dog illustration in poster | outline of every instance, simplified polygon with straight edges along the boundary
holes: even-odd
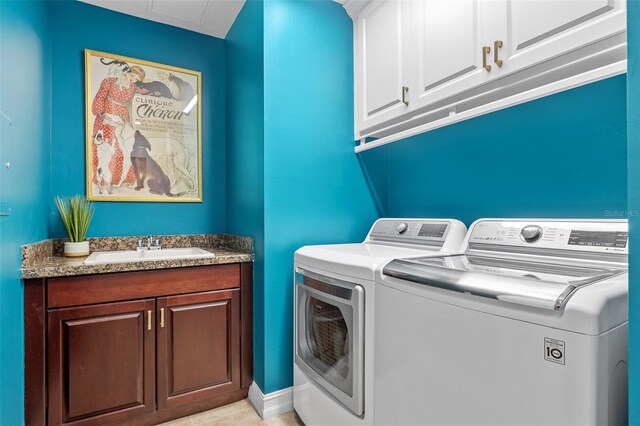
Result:
[[[158,195],[165,195],[171,197],[178,197],[184,195],[185,191],[177,194],[171,193],[171,182],[169,178],[162,168],[150,155],[151,145],[149,141],[137,130],[134,137],[135,139],[131,156],[131,160],[136,178],[136,185],[133,189],[138,190],[144,188],[146,178],[149,192]]]
[[[198,92],[200,73],[143,61],[90,51],[86,51],[87,71],[87,93],[88,135],[87,154],[88,198],[101,201],[201,201],[200,114]]]
[[[103,187],[110,194],[112,194],[111,184],[112,174],[109,167],[112,159],[115,153],[115,147],[104,138],[103,130],[100,130],[94,137],[93,141],[95,145],[97,154],[98,161],[96,171],[96,180],[98,187],[99,194],[103,194]]]

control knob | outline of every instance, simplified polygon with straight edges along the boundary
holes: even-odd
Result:
[[[523,227],[520,234],[522,239],[527,242],[531,243],[536,241],[541,238],[542,234],[543,234],[543,230],[540,226],[536,225],[528,225]]]
[[[408,227],[407,223],[403,223],[405,222],[398,224],[396,228],[396,233],[399,235],[401,235],[406,232],[406,231]]]

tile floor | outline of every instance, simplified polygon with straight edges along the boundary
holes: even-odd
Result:
[[[200,413],[165,423],[160,426],[259,426],[263,425],[270,426],[305,426],[297,415],[293,411],[269,419],[265,421],[261,419],[252,406],[248,399],[237,402]]]

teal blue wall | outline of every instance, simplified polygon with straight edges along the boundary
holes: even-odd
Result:
[[[340,5],[332,1],[268,0],[264,2],[250,0],[245,5],[227,38],[227,228],[227,232],[254,235],[256,239],[256,258],[254,277],[255,381],[265,394],[292,386],[293,308],[292,280],[293,252],[302,245],[354,241],[363,239],[370,225],[380,215],[357,158],[352,152],[353,82],[351,21]]]
[[[122,203],[108,202],[98,203],[95,216],[89,231],[89,236],[98,236],[223,232],[225,228],[225,44],[223,40],[118,13],[76,1],[53,1],[51,5],[53,86],[52,109],[52,195],[85,194],[85,156],[84,49],[86,48],[202,71],[202,135],[203,203]],[[57,217],[51,216],[52,236],[64,236],[64,232]]]
[[[387,199],[387,215],[394,217],[452,217],[460,219],[468,225],[476,219],[483,217],[606,217],[608,211],[623,214],[626,209],[626,143],[625,76],[618,76],[452,125],[373,150],[376,156],[387,155],[388,179],[379,179],[374,188],[380,199]],[[373,161],[365,151],[362,158],[367,170],[380,167],[378,157]]]
[[[379,214],[353,150],[353,77],[352,22],[340,5],[334,1],[267,0],[264,4],[264,177],[265,229],[264,323],[265,333],[264,350],[265,377],[260,386],[263,392],[269,393],[292,385],[293,252],[304,244],[352,242],[364,239],[369,227]]]
[[[227,163],[227,177],[226,232],[233,234],[250,235],[254,237],[254,250],[255,254],[254,269],[254,348],[256,348],[254,359],[254,376],[257,383],[264,383],[265,369],[263,351],[265,339],[264,316],[264,120],[263,30],[263,1],[247,1],[226,38],[226,88],[228,95],[226,101]]]
[[[640,2],[632,0],[627,3],[628,25],[628,72],[627,76],[628,164],[628,208],[630,213],[629,217],[631,250],[629,256],[629,404],[629,425],[640,425],[640,250],[636,249],[640,236],[640,181],[640,66],[638,62],[640,58]]]
[[[0,212],[11,208],[11,217],[0,217],[0,425],[7,426],[22,424],[24,387],[23,370],[23,289],[20,279],[20,245],[48,238],[48,228],[47,223],[50,173],[49,162],[50,136],[50,45],[48,15],[48,5],[44,2],[4,1],[0,2],[0,111],[0,195]],[[5,162],[12,163],[8,171],[4,166]]]

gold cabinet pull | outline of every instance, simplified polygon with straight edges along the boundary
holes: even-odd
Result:
[[[490,66],[487,62],[487,55],[491,52],[491,48],[488,46],[483,46],[483,68],[487,71],[489,72],[491,69],[491,64]]]
[[[494,43],[494,63],[499,67],[503,66],[503,62],[499,57],[499,49],[503,46],[503,42],[500,40],[496,40]]]
[[[165,310],[166,309],[162,308],[160,310],[160,327],[163,328],[164,328],[165,324]]]
[[[403,86],[402,91],[402,101],[407,107],[409,104],[409,87],[407,86]]]
[[[152,312],[153,311],[149,310],[147,312],[147,330],[152,330]]]

